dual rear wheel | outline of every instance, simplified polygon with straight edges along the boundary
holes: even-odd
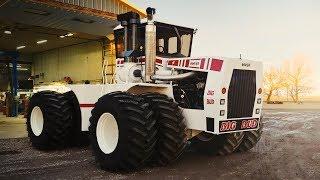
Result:
[[[69,102],[65,95],[58,93],[50,91],[44,91],[35,94],[31,99],[29,105],[29,110],[27,114],[27,127],[28,135],[30,139],[33,146],[39,149],[53,149],[62,148],[68,146],[71,142],[72,132],[74,124],[73,123],[73,106]]]
[[[75,95],[72,91],[65,93],[60,93],[52,91],[41,91],[33,95],[29,102],[27,114],[27,119],[26,124],[29,138],[34,148],[45,150],[56,149],[61,149],[65,147],[72,146],[80,146],[88,144],[88,137],[86,133],[81,132],[81,117],[79,104]]]

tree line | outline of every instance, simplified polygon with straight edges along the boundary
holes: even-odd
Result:
[[[278,67],[274,66],[268,67],[264,72],[264,91],[265,99],[269,104],[273,99],[276,94],[281,96],[285,96],[289,98],[296,103],[301,103],[301,97],[311,92],[312,87],[310,81],[311,72],[308,59],[303,56],[297,56],[290,60],[284,61],[282,65]]]

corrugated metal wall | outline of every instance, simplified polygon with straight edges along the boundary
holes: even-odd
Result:
[[[36,79],[35,82],[37,84],[40,82],[46,82],[61,81],[64,77],[69,76],[76,83],[80,83],[84,80],[101,81],[102,65],[102,46],[101,42],[90,42],[72,46],[56,49],[45,52],[40,53],[33,56],[33,75],[40,75],[43,73],[45,74]]]
[[[89,8],[95,9],[103,11],[110,12],[115,14],[119,14],[131,11],[133,11],[137,12],[137,9],[120,0],[55,0],[57,1],[70,4],[84,7]],[[138,11],[139,14],[144,17],[146,15]]]

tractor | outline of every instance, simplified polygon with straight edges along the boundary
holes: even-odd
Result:
[[[35,94],[31,97],[27,114],[27,130],[32,146],[39,150],[58,149],[79,143],[90,143],[98,166],[103,169],[113,171],[132,171],[150,163],[164,166],[177,160],[189,146],[199,152],[217,155],[225,155],[235,152],[248,151],[256,145],[262,135],[262,63],[240,58],[208,57],[190,57],[193,37],[195,29],[154,21],[155,8],[147,8],[147,18],[143,21],[137,13],[129,12],[116,16],[121,26],[114,30],[116,54],[116,72],[114,76],[114,83],[87,84],[75,84],[56,86],[44,86],[33,89]]]

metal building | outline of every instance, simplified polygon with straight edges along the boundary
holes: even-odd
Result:
[[[111,82],[114,69],[114,57],[113,30],[118,24],[116,18],[117,14],[132,11],[139,13],[143,17],[147,16],[144,12],[126,1],[122,0],[0,0],[0,92],[10,91],[14,96],[24,91],[28,85],[27,80],[32,78],[35,85],[57,82],[62,82],[68,78],[74,83],[92,83]],[[14,103],[12,109],[14,109],[13,114],[17,114],[17,103]],[[101,79],[101,73],[106,73],[107,79]]]

